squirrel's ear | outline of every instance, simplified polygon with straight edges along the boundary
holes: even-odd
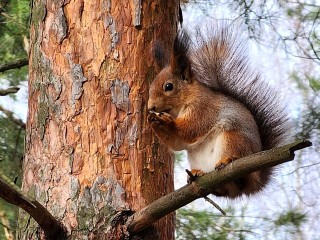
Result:
[[[170,66],[171,66],[172,72],[173,74],[178,75],[184,80],[191,80],[191,66],[188,54],[189,55],[191,40],[188,34],[184,30],[180,30],[175,38],[174,43]]]
[[[168,54],[164,49],[162,44],[158,41],[156,41],[153,46],[152,51],[153,56],[155,59],[157,64],[160,68],[161,69],[165,67],[168,63]]]

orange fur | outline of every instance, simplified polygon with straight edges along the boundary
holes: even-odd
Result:
[[[215,27],[214,31],[217,35],[208,40],[200,34],[201,46],[189,54],[191,41],[184,31],[180,32],[175,40],[169,64],[161,70],[150,87],[148,106],[149,111],[148,122],[160,140],[172,150],[187,150],[192,174],[198,176],[216,169],[218,170],[237,159],[268,148],[276,146],[283,141],[284,137],[286,118],[284,114],[277,116],[281,109],[277,107],[278,103],[274,93],[269,96],[270,88],[259,81],[259,76],[251,73],[246,64],[246,58],[242,56],[242,45],[233,36],[232,32],[224,26],[220,29]],[[214,190],[213,194],[235,198],[243,194],[248,195],[258,192],[267,184],[271,173],[270,168],[247,175]],[[158,62],[164,63],[161,53]]]
[[[191,172],[193,176],[201,176],[205,174],[203,171],[199,170],[192,169]]]

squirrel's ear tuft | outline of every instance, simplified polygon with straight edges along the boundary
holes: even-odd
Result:
[[[158,41],[156,41],[153,46],[152,51],[153,56],[155,59],[157,64],[160,68],[161,69],[165,67],[168,63],[168,54],[164,49],[162,44]]]
[[[191,40],[189,36],[185,30],[179,30],[176,37],[175,37],[172,55],[171,57],[171,61],[170,65],[173,73],[182,77],[182,79],[187,80],[191,77],[191,69],[189,57],[190,46],[191,44]]]

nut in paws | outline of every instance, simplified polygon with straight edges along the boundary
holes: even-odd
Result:
[[[171,115],[165,112],[161,112],[159,113],[154,111],[150,111],[148,117],[148,122],[151,123],[155,122],[164,123],[168,123],[173,122],[173,119]]]

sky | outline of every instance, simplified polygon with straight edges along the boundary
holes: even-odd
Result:
[[[25,122],[26,122],[27,114],[27,99],[28,97],[27,82],[23,82],[19,85],[20,89],[15,95],[16,100],[15,100],[11,97],[9,95],[0,97],[0,105],[1,105],[7,109],[14,112],[16,116]],[[9,87],[8,85],[8,81],[4,79],[0,79],[0,86],[3,90]]]
[[[294,210],[297,209],[301,212],[307,213],[308,221],[301,228],[301,236],[295,235],[298,240],[302,235],[302,239],[320,239],[320,235],[317,230],[320,226],[318,201],[319,191],[316,189],[319,184],[316,180],[313,184],[306,184],[306,182],[314,181],[314,179],[319,179],[318,172],[315,167],[302,171],[301,166],[309,164],[313,161],[313,154],[306,151],[301,151],[297,155],[294,161],[278,166],[271,184],[262,192],[254,197],[239,199],[233,202],[229,200],[212,197],[220,206],[225,207],[229,204],[235,206],[238,210],[238,215],[243,214],[241,211],[245,209],[245,220],[247,224],[253,224],[256,228],[256,235],[248,235],[248,239],[288,239],[293,236],[288,233],[289,228],[279,228],[277,233],[274,225],[270,225],[268,221],[264,221],[259,218],[264,216],[270,219],[276,219],[276,217],[290,209]],[[253,41],[248,41],[248,53],[253,66],[260,72],[263,79],[273,85],[282,97],[285,103],[291,119],[298,118],[303,107],[303,97],[297,88],[297,84],[290,79],[290,75],[297,67],[301,60],[284,53],[283,49],[260,45]],[[209,5],[203,4],[203,8],[192,5],[183,9],[184,17],[184,21],[183,25],[189,29],[193,29],[198,25],[202,26],[207,22],[213,21],[211,16],[219,16],[216,18],[224,18],[229,15],[228,10],[224,7],[213,8]],[[176,164],[175,179],[176,187],[178,188],[184,185],[187,178],[184,169],[188,167],[186,156],[184,154],[184,160]],[[203,208],[218,213],[210,204],[201,199],[194,202],[188,206],[194,209],[199,209]],[[286,24],[277,27],[284,33],[286,33]],[[297,128],[292,128],[292,135],[296,134]],[[307,67],[309,65],[306,60],[303,64]],[[292,136],[291,141],[295,140]],[[206,13],[202,10],[205,9]]]

